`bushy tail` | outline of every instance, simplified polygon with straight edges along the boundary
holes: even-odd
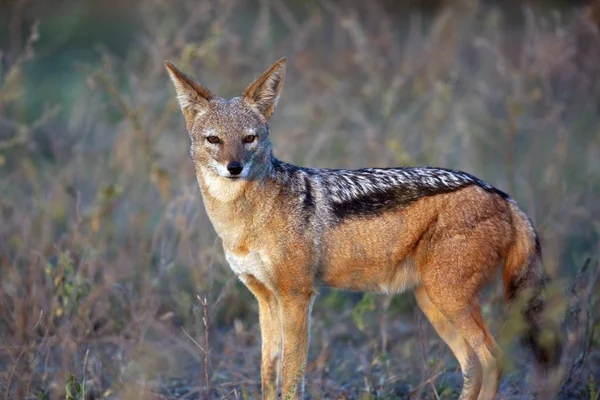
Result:
[[[526,326],[523,332],[522,341],[523,345],[530,349],[538,365],[543,368],[554,367],[560,362],[561,346],[557,332],[553,332],[552,340],[542,340],[542,329],[546,327],[543,320],[544,302],[543,294],[548,278],[542,266],[542,257],[540,244],[535,230],[529,218],[523,213],[515,202],[509,199],[515,236],[513,243],[509,249],[506,258],[503,273],[503,279],[505,294],[508,301],[522,306],[521,310]]]

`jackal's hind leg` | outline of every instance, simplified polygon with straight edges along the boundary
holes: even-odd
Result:
[[[481,309],[478,303],[473,308],[472,315],[480,329],[483,335],[483,343],[478,354],[480,360],[483,358],[487,361],[481,361],[484,368],[484,376],[480,393],[478,399],[493,399],[497,392],[500,380],[501,372],[501,368],[499,364],[502,352],[499,346],[487,328],[481,314]]]
[[[464,290],[456,290],[452,287],[447,286],[441,291],[431,290],[427,292],[432,303],[452,324],[460,333],[478,358],[482,371],[481,387],[477,400],[489,400],[494,399],[497,392],[501,373],[496,357],[500,354],[499,347],[487,329],[481,316],[479,304],[475,295],[467,296]]]
[[[481,366],[477,356],[458,330],[450,322],[438,309],[430,300],[423,286],[419,286],[415,291],[415,296],[419,306],[438,334],[450,348],[460,365],[463,378],[463,386],[460,400],[476,400],[479,393],[482,382],[482,375]]]

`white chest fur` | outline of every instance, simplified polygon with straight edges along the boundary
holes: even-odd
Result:
[[[245,274],[251,274],[257,279],[262,282],[267,282],[269,273],[269,268],[270,266],[267,258],[262,256],[258,251],[251,251],[244,255],[237,254],[231,251],[225,250],[225,256],[231,268],[235,273],[240,275]]]

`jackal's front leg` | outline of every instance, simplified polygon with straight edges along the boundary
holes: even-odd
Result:
[[[281,358],[282,343],[281,322],[279,313],[280,308],[274,293],[270,290],[253,276],[248,274],[241,278],[257,299],[259,307],[259,319],[261,335],[261,377],[262,399],[276,399],[278,393],[279,369],[279,362]]]
[[[295,399],[303,397],[304,385],[304,370],[305,370],[309,338],[309,322],[312,297],[312,289],[305,294],[297,294],[279,297],[280,309],[280,313],[282,324],[283,347],[282,358],[282,399]]]
[[[281,331],[281,323],[279,313],[279,307],[274,295],[271,294],[258,299],[259,305],[259,318],[262,344],[261,351],[261,379],[262,395],[263,399],[273,399],[277,398],[279,374],[279,363],[281,356],[281,346],[282,342]]]

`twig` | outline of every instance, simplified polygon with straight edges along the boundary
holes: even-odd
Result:
[[[210,351],[209,346],[209,318],[208,301],[206,295],[203,299],[197,294],[198,301],[199,300],[203,307],[203,319],[202,317],[204,328],[204,341],[205,347],[208,351],[203,351],[204,355],[204,373],[205,393],[207,397],[210,392],[209,365],[210,358],[209,355]]]
[[[433,384],[433,381],[443,374],[443,372],[438,372],[438,373],[426,380],[422,382],[414,389],[410,392],[409,392],[408,396],[410,397],[414,395],[423,387],[428,384]]]
[[[18,54],[21,49],[22,37],[22,33],[23,11],[27,0],[19,0],[15,2],[12,10],[10,32],[10,46],[9,61],[14,62]]]
[[[595,263],[595,268],[593,269],[596,273],[587,274],[591,260],[589,257],[584,263],[577,273],[571,288],[570,289],[571,295],[576,299],[575,303],[572,307],[572,311],[576,316],[577,329],[581,323],[585,324],[584,328],[582,349],[576,359],[572,364],[564,381],[566,383],[570,382],[573,378],[578,369],[581,374],[580,368],[584,365],[591,350],[594,332],[590,326],[592,317],[591,316],[590,308],[584,300],[590,298],[592,288],[593,288],[598,277],[598,262]],[[585,288],[580,287],[585,284]],[[584,317],[584,321],[580,320]]]
[[[25,351],[25,348],[23,348],[20,353],[15,362],[14,360],[13,366],[9,374],[8,378],[6,382],[6,387],[4,395],[4,399],[6,400],[10,399],[9,395],[9,391],[14,373],[17,367],[17,366],[21,359]]]
[[[18,145],[26,143],[29,137],[29,131],[26,126],[7,119],[0,116],[0,127],[7,129],[5,132],[10,131],[16,131],[15,135],[6,139],[0,140],[0,150],[4,150]]]
[[[243,380],[243,381],[224,383],[220,384],[221,387],[230,387],[244,385],[259,385],[262,383],[261,382],[254,380]]]
[[[210,313],[211,319],[214,317],[217,311],[217,307],[218,305],[223,299],[228,292],[232,285],[237,281],[238,277],[237,273],[236,275],[231,276],[221,290],[217,298],[213,303],[210,308]]]
[[[205,351],[203,347],[188,333],[187,333],[183,327],[181,329],[196,346],[204,353]]]
[[[226,400],[231,394],[236,394],[237,397],[236,389],[234,388],[233,390],[229,392],[226,396],[222,398],[222,400]]]
[[[0,150],[5,150],[11,147],[27,143],[31,136],[32,132],[39,129],[44,134],[49,134],[44,128],[45,124],[60,112],[60,107],[56,106],[47,111],[36,121],[29,125],[23,124],[5,117],[0,116],[0,127],[4,128],[8,131],[13,132],[17,132],[11,137],[0,140]]]
[[[87,365],[89,353],[89,347],[86,351],[84,359],[83,377],[82,388],[82,395],[85,400],[86,393],[85,388],[86,390],[86,375]]]

